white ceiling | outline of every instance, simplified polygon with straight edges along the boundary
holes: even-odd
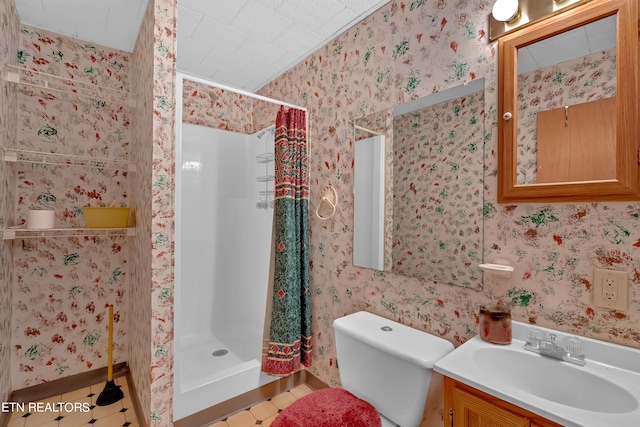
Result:
[[[147,0],[14,0],[20,19],[21,23],[35,27],[129,52],[133,50],[134,45],[147,4]]]
[[[616,16],[613,15],[577,28],[540,41],[522,48],[518,49],[518,74],[524,73],[584,56],[601,51],[606,51],[616,46]]]
[[[388,2],[390,0],[178,0],[178,31],[177,66],[180,71],[225,85],[254,92],[273,79]],[[133,49],[148,0],[14,0],[22,23],[35,27],[129,52]]]

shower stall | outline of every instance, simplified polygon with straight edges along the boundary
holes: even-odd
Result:
[[[179,122],[177,129],[176,160],[176,234],[174,362],[174,420],[182,418],[259,387],[278,378],[261,373],[261,354],[269,269],[270,246],[272,230],[274,125],[249,135]]]

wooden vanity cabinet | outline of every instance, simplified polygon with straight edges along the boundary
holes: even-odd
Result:
[[[445,407],[444,427],[562,427],[561,425],[546,419],[540,416],[448,377],[444,377],[445,393]]]

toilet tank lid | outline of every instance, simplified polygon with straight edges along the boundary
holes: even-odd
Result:
[[[382,351],[428,369],[433,369],[434,363],[454,349],[453,344],[445,339],[388,319],[366,312],[362,311],[333,320],[333,325],[336,330],[341,332]]]

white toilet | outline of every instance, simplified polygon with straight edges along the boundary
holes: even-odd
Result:
[[[380,415],[383,427],[417,427],[422,418],[433,367],[435,362],[454,349],[453,344],[444,339],[367,312],[359,312],[335,320],[333,324],[336,338],[337,359],[342,388],[373,405]]]

